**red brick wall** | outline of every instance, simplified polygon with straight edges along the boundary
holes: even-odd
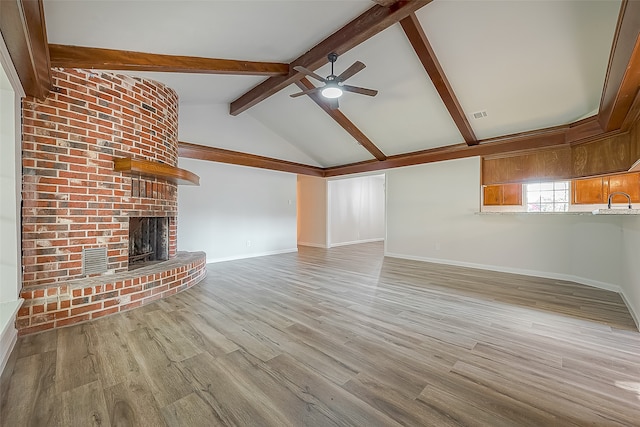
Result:
[[[22,234],[24,287],[62,282],[82,276],[82,248],[108,247],[108,272],[115,273],[128,270],[128,216],[170,217],[170,258],[176,255],[177,186],[161,180],[132,178],[113,171],[113,157],[131,157],[162,162],[173,166],[177,166],[177,94],[171,89],[154,81],[119,75],[78,70],[54,69],[52,73],[55,90],[44,102],[31,98],[25,98],[22,105],[23,123],[23,223]],[[132,182],[138,189],[144,186],[146,191],[132,194]]]

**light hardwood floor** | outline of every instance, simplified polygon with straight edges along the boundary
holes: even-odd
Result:
[[[179,426],[252,425],[258,426],[405,425],[451,426],[464,425],[503,426],[529,426],[640,425],[640,335],[618,294],[565,282],[394,259],[382,259],[382,244],[374,243],[326,250],[301,247],[298,254],[287,254],[208,265],[208,277],[194,288],[148,306],[80,325],[20,338],[2,378],[1,426]]]

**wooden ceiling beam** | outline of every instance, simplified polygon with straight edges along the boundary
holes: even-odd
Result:
[[[392,5],[398,1],[399,0],[371,0],[375,3],[383,7],[388,7]]]
[[[402,27],[414,50],[434,85],[463,138],[468,145],[476,145],[478,142],[473,130],[449,83],[447,78],[433,50],[415,13],[411,13],[410,15],[400,21]]]
[[[179,142],[178,147],[178,156],[187,158],[253,167],[305,175],[320,177],[324,177],[324,171],[322,168],[261,156],[206,146],[184,142]]]
[[[382,161],[387,158],[385,154],[352,122],[338,109],[331,109],[329,105],[324,100],[320,94],[316,92],[307,95],[337,123],[346,131],[361,145],[378,160]],[[295,83],[300,89],[305,90],[311,89],[315,87],[307,78],[303,78]]]
[[[1,0],[0,5],[0,31],[23,88],[26,95],[35,97],[39,99],[45,99],[52,87],[52,83],[46,30],[42,0]]]
[[[50,44],[49,48],[52,67],[110,70],[120,70],[214,74],[264,76],[278,76],[287,75],[289,71],[288,64],[269,62],[259,62],[236,60],[156,54],[109,49]]]
[[[566,131],[567,142],[571,143],[602,135],[603,131],[601,127],[597,116],[593,116],[570,124]]]
[[[564,125],[488,139],[482,140],[476,145],[459,144],[386,157],[385,160],[371,160],[327,168],[322,168],[265,157],[182,142],[179,143],[179,157],[185,157],[255,167],[320,177],[330,177],[367,172],[476,156],[496,156],[501,157],[553,147],[568,147],[591,142],[602,141],[625,133],[620,130],[605,133],[599,127],[597,115],[568,125]],[[640,91],[634,103],[634,118],[640,110]]]
[[[634,124],[640,120],[640,89],[638,89],[628,114],[623,123],[620,130],[623,132],[629,131]]]
[[[432,1],[430,0],[403,0],[395,3],[389,7],[375,5],[309,50],[289,64],[289,74],[285,76],[275,76],[270,78],[248,91],[230,104],[230,114],[235,116],[301,79],[303,75],[294,70],[294,66],[303,66],[313,71],[328,62],[327,55],[332,52],[341,55],[399,21]]]
[[[631,108],[640,84],[640,1],[633,1],[623,0],[614,37],[613,44],[609,60],[599,111],[600,124],[605,132],[615,130],[621,127]]]
[[[478,156],[484,156],[510,152],[543,148],[566,144],[566,129],[562,128],[537,135],[528,135],[500,140],[493,140],[489,143],[481,142],[475,145],[460,144],[398,155],[388,157],[386,161],[368,161],[324,169],[325,177],[329,177],[401,167]]]

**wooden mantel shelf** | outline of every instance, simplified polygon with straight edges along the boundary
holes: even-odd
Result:
[[[165,164],[153,161],[132,159],[133,158],[114,158],[114,171],[122,172],[127,174],[144,176],[163,179],[178,184],[199,185],[199,176],[189,171]]]

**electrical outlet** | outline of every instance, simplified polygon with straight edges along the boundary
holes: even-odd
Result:
[[[246,246],[249,247],[251,247],[251,241],[249,240],[246,241]]]

